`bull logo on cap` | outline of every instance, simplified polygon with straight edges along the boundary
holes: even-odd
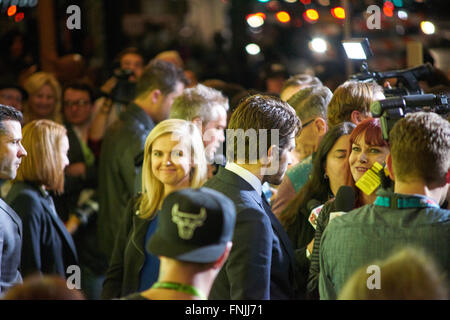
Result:
[[[197,227],[202,226],[206,218],[206,209],[201,207],[200,214],[194,214],[183,212],[178,210],[179,206],[178,204],[175,204],[172,209],[172,221],[177,224],[179,237],[185,240],[188,240],[192,238],[194,232]]]

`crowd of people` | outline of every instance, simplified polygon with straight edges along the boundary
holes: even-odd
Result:
[[[370,104],[384,98],[383,87],[374,82],[345,81],[333,92],[316,77],[305,74],[291,76],[273,90],[261,91],[216,79],[198,80],[191,71],[183,69],[183,61],[175,51],[163,52],[147,63],[137,49],[127,48],[117,57],[121,68],[99,89],[84,77],[73,79],[67,73],[62,81],[55,73],[37,71],[17,82],[0,84],[0,296],[4,299],[168,299],[254,300],[337,299],[449,299],[450,213],[450,122],[434,112],[416,112],[407,114],[394,125],[386,142],[380,119],[371,117]],[[74,266],[80,268],[79,285],[74,288],[66,285]],[[368,271],[375,264],[379,276],[371,286]]]

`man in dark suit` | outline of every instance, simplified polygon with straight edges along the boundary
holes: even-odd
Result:
[[[19,271],[22,242],[22,223],[18,215],[0,198],[0,295],[2,295],[8,288],[17,283],[22,283],[22,278]],[[22,158],[27,154],[21,143],[22,135],[21,129],[22,115],[19,111],[12,107],[0,105],[0,184],[10,179],[14,179]]]
[[[292,245],[284,229],[272,212],[262,193],[262,183],[266,182],[277,185],[281,183],[286,169],[290,162],[290,152],[295,148],[295,137],[301,126],[293,108],[279,99],[267,96],[257,95],[248,98],[240,104],[231,117],[227,133],[227,156],[228,162],[225,168],[220,168],[217,174],[204,185],[221,192],[230,198],[236,205],[237,217],[232,249],[228,260],[215,281],[209,299],[298,299],[295,277],[295,263]]]

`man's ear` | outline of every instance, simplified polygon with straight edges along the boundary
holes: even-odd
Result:
[[[352,122],[357,125],[361,122],[366,118],[362,113],[356,110],[353,110],[351,114],[351,122]]]
[[[314,125],[317,131],[317,135],[320,137],[324,136],[325,134],[328,130],[327,122],[322,118],[321,117],[317,117],[314,121]]]
[[[395,181],[394,173],[393,169],[391,153],[389,152],[386,158],[386,162],[390,179],[393,181]]]
[[[265,165],[269,165],[277,159],[274,157],[278,157],[279,153],[279,146],[275,145],[271,145],[268,150],[267,153],[267,163],[262,163]]]
[[[152,90],[150,94],[152,103],[154,104],[157,103],[158,99],[162,96],[162,92],[158,89],[153,89],[155,90]]]

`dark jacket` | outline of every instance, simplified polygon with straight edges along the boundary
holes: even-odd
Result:
[[[0,199],[0,295],[2,294],[12,286],[23,281],[19,271],[22,245],[22,223],[20,218],[13,209],[9,207],[7,203]]]
[[[224,168],[219,168],[219,172],[204,185],[204,186],[217,190],[230,198],[236,204],[237,219],[233,239],[233,246],[228,259],[216,278],[208,299],[223,299],[228,300],[245,299],[251,300],[274,299],[296,299],[295,260],[292,245],[283,228],[266,203],[250,184],[234,173]]]
[[[321,238],[324,231],[329,221],[330,213],[336,211],[334,199],[332,199],[325,203],[318,216],[316,222],[316,229],[314,237],[313,251],[311,255],[311,260],[308,279],[307,282],[307,293],[308,299],[313,300],[319,300],[319,290],[318,286],[319,282],[320,267],[319,262],[319,257]]]
[[[315,230],[308,220],[309,216],[305,207],[301,207],[298,212],[293,223],[286,228],[286,231],[293,245],[297,269],[295,274],[299,292],[302,297],[306,297],[306,288],[310,265],[310,261],[306,255],[306,250],[307,246],[312,240],[314,238]]]
[[[134,195],[134,188],[136,172],[135,159],[141,154],[144,149],[146,137],[154,126],[152,119],[141,108],[132,102],[120,116],[119,120],[112,124],[110,128],[106,131],[102,144],[99,167],[99,211],[98,230],[100,247],[106,256],[110,259],[112,253],[116,235],[127,205],[129,201]]]
[[[145,236],[151,220],[147,219],[143,219],[137,216],[137,212],[140,204],[141,196],[140,194],[129,201],[123,221],[117,235],[115,244],[109,267],[107,271],[102,293],[102,299],[108,299],[119,298],[137,292],[140,284],[140,273],[145,261]]]
[[[67,267],[71,265],[78,265],[77,253],[71,236],[55,211],[51,196],[43,189],[34,184],[25,182],[14,182],[8,194],[5,199],[8,204],[15,210],[22,220],[23,226],[23,241],[21,261],[21,270],[23,278],[35,272],[40,272],[44,274],[58,274],[66,278]]]

